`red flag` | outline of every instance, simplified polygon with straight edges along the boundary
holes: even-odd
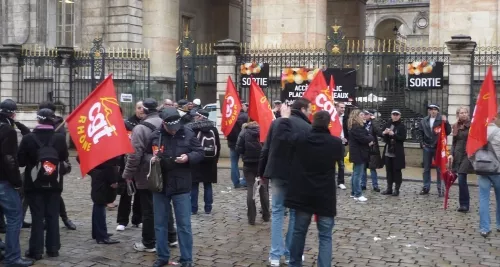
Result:
[[[256,83],[252,77],[251,81],[249,103],[248,114],[250,118],[258,123],[260,127],[260,141],[263,142],[265,141],[271,124],[275,117],[267,98],[264,94],[262,90]]]
[[[442,174],[443,176],[447,169],[448,158],[450,154],[447,145],[446,127],[444,121],[443,121],[440,126],[437,130],[439,135],[438,137],[437,146],[436,150],[433,164],[438,168],[440,168],[441,172],[441,176]]]
[[[91,170],[100,164],[110,159],[124,154],[131,153],[134,151],[125,127],[117,99],[115,89],[113,84],[112,75],[109,75],[66,119],[68,130],[77,150],[80,160],[80,164],[82,176],[84,176]]]
[[[234,84],[230,76],[229,75],[227,83],[226,92],[223,100],[221,114],[222,114],[221,127],[222,131],[226,137],[229,135],[237,121],[237,119],[241,111],[242,106]]]
[[[327,86],[324,76],[322,71],[319,71],[313,79],[310,84],[303,97],[311,101],[312,115],[313,115],[318,111],[324,110],[330,113],[331,119],[329,126],[330,133],[334,136],[340,137],[342,129],[340,122],[339,117],[334,104],[333,94],[334,86],[334,79],[331,75],[330,83],[330,87]]]
[[[466,151],[469,158],[479,149],[487,144],[487,125],[496,118],[497,110],[497,104],[496,89],[494,83],[492,71],[492,67],[490,66],[482,85],[477,100],[469,131],[468,140],[466,146]]]

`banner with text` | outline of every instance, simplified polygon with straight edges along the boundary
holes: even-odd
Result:
[[[253,62],[251,63],[246,63],[241,65],[240,68],[241,79],[240,82],[241,88],[249,88],[251,83],[251,76],[255,80],[258,85],[263,89],[268,87],[269,81],[269,63],[259,63]]]
[[[294,68],[285,68],[282,72],[281,82],[282,84],[281,99],[285,104],[290,105],[297,99],[303,96],[304,92],[308,89],[309,84],[320,69]],[[337,69],[339,68],[328,68],[322,71],[328,85],[332,74],[335,81],[334,96],[335,102],[343,102],[347,105],[355,105],[356,70],[351,68]]]
[[[416,90],[439,89],[443,89],[444,66],[444,62],[415,61],[408,64],[408,86],[410,90]]]

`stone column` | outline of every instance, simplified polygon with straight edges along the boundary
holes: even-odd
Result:
[[[343,33],[347,39],[351,39],[362,40],[365,38],[366,16],[366,0],[328,0],[328,6],[327,25],[328,31],[331,25],[337,25],[342,26]]]
[[[301,45],[308,44],[319,46],[325,45],[326,35],[327,0],[294,1],[292,4],[289,0],[275,0],[274,2],[266,1],[252,1],[251,23],[252,31],[252,43],[262,47],[273,45],[297,44]]]
[[[152,79],[167,79],[176,77],[176,49],[179,45],[179,15],[180,9],[179,4],[179,0],[145,0],[143,3],[143,42],[145,46],[151,50],[151,73]]]
[[[64,105],[65,109],[61,112],[64,114],[68,114],[70,111],[70,106],[73,95],[72,96],[71,87],[72,75],[70,67],[74,52],[74,47],[57,47],[57,55],[58,61],[57,68],[60,69],[56,72],[56,76],[55,78],[58,86],[54,99],[56,105]]]
[[[107,41],[110,46],[133,48],[138,48],[142,47],[142,35],[143,31],[142,26],[143,23],[142,18],[142,1],[136,0],[115,0],[109,2],[108,26]]]
[[[217,127],[219,131],[220,135],[221,145],[221,157],[229,157],[229,151],[227,145],[227,140],[223,135],[221,129],[221,121],[222,117],[221,112],[221,105],[226,91],[228,75],[232,79],[235,84],[237,84],[236,77],[236,71],[237,57],[240,53],[240,47],[239,43],[233,40],[227,39],[218,42],[214,47],[215,51],[217,55],[217,85],[216,90],[217,98]]]
[[[22,82],[22,70],[19,65],[20,61],[21,51],[21,45],[13,44],[6,44],[0,47],[0,58],[1,56],[0,67],[1,80],[0,83],[0,101],[7,99],[11,99],[17,102],[22,102],[22,87],[20,83]]]
[[[471,40],[471,36],[460,35],[452,36],[451,41],[445,42],[450,53],[449,78],[448,109],[450,123],[455,123],[457,118],[455,111],[460,106],[468,106],[475,104],[471,102],[471,84],[472,66],[473,54],[476,47],[476,42]]]

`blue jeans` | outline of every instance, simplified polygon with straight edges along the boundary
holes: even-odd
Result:
[[[19,240],[20,232],[23,221],[23,212],[19,193],[8,182],[2,181],[0,184],[0,205],[6,218],[6,228],[5,243],[6,243],[4,264],[12,264],[17,261],[21,258],[20,249],[20,244]]]
[[[459,203],[460,207],[464,207],[468,209],[469,209],[470,204],[469,187],[468,189],[467,178],[467,174],[458,174],[459,195]]]
[[[173,201],[173,206],[177,228],[178,239],[181,257],[180,258],[180,263],[193,263],[192,255],[193,241],[191,225],[191,208],[190,193],[187,193],[175,195],[168,195],[163,192],[161,193],[153,193],[154,224],[155,230],[157,255],[160,260],[168,262],[170,258],[170,253],[168,245],[168,224],[170,208],[170,202]]]
[[[361,180],[365,169],[365,165],[366,164],[363,163],[359,164],[353,164],[353,171],[351,179],[351,195],[357,198],[362,196],[361,184]]]
[[[423,176],[423,187],[428,190],[430,189],[431,183],[431,176],[430,172],[432,163],[433,158],[434,160],[436,149],[434,148],[428,148],[424,147],[423,150],[423,163],[424,167]],[[438,190],[442,190],[443,193],[444,191],[441,181],[441,173],[440,168],[436,167],[437,177],[437,184]]]
[[[375,169],[369,169],[372,182],[372,187],[374,188],[378,188],[378,177],[377,170]],[[366,187],[367,183],[367,175],[368,169],[365,168],[361,181],[361,185],[362,187]]]
[[[272,260],[280,260],[281,256],[284,255],[286,259],[290,259],[290,248],[295,218],[295,211],[292,209],[290,209],[289,216],[289,222],[286,237],[285,243],[283,243],[283,229],[285,210],[284,201],[285,203],[286,189],[287,184],[285,181],[278,179],[271,179],[272,191],[272,209],[271,240],[271,245],[269,259]]]
[[[203,185],[204,189],[204,211],[208,213],[212,211],[213,198],[213,194],[212,183],[205,183],[204,181]],[[198,205],[199,185],[201,183],[193,183],[192,185],[191,198],[191,204],[192,210],[191,208],[192,213],[197,213],[198,209]]]
[[[500,175],[487,175],[489,176],[478,175],[479,197],[479,214],[480,220],[479,224],[480,228],[480,232],[490,232],[490,208],[489,210],[490,202],[490,190],[492,186],[495,192],[496,204],[496,219],[497,229],[500,229]]]
[[[242,186],[246,186],[246,182],[244,179],[240,181],[240,173],[238,164],[239,160],[239,155],[237,151],[233,148],[230,148],[230,152],[231,170],[231,179],[233,183],[234,187]]]
[[[295,221],[290,251],[290,260],[289,267],[302,267],[302,257],[309,225],[310,225],[312,214],[296,210],[295,215]],[[330,217],[318,216],[317,226],[319,239],[319,252],[317,264],[318,267],[330,267],[332,259],[332,239],[334,223],[334,217]]]
[[[94,203],[93,205],[92,218],[92,238],[98,240],[96,241],[101,241],[109,238],[107,231],[106,220],[106,205],[102,205]]]

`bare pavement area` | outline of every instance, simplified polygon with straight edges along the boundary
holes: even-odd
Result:
[[[368,202],[359,204],[349,197],[350,189],[348,177],[347,179],[348,190],[337,190],[338,214],[333,234],[334,250],[332,266],[356,266],[360,267],[369,266],[500,266],[500,232],[494,232],[486,239],[480,236],[478,230],[478,196],[477,187],[471,185],[471,213],[465,214],[456,212],[458,197],[458,187],[454,186],[451,191],[449,209],[444,212],[442,198],[438,198],[435,185],[428,196],[418,196],[422,183],[404,182],[399,197],[383,196],[368,189],[366,195]],[[213,213],[209,215],[201,214],[192,216],[192,224],[194,240],[194,249],[193,253],[195,266],[267,266],[267,261],[270,243],[270,223],[265,223],[259,217],[255,226],[248,225],[246,215],[246,191],[232,189],[228,169],[221,166],[219,173],[219,183],[214,186],[214,202]],[[116,224],[116,208],[107,212],[108,229],[121,243],[114,245],[98,245],[91,237],[91,217],[92,203],[90,199],[90,178],[81,179],[78,164],[74,163],[73,173],[65,177],[63,196],[69,216],[78,227],[76,231],[69,231],[61,225],[61,239],[62,247],[58,258],[45,258],[37,262],[36,266],[152,266],[156,254],[135,252],[132,247],[133,243],[141,240],[141,228],[128,228],[123,232],[115,232]],[[316,266],[318,241],[315,223],[312,222],[307,238],[304,266]],[[23,229],[21,235],[22,255],[27,248],[29,229]],[[178,261],[179,251],[176,247],[172,252],[172,260]],[[492,226],[496,225],[493,212]],[[385,181],[380,181],[383,190]],[[492,205],[492,212],[496,206]],[[31,220],[28,214],[27,221]]]

